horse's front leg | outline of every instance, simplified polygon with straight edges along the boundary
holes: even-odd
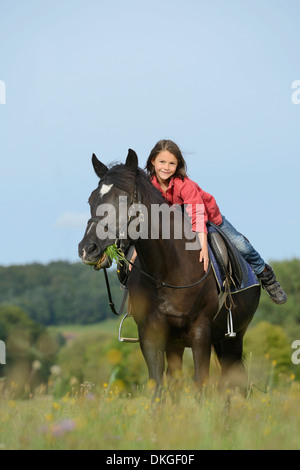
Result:
[[[155,396],[159,395],[161,388],[165,366],[166,334],[166,328],[162,323],[152,319],[150,323],[139,331],[140,342],[140,346],[147,365],[149,376],[149,380],[155,381]]]
[[[204,385],[208,383],[209,372],[211,353],[211,326],[209,320],[201,318],[201,321],[194,324],[191,329],[190,334],[191,345],[193,356],[195,371],[195,383],[200,392],[202,390]]]
[[[167,368],[167,374],[170,378],[174,378],[177,379],[182,376],[183,356],[184,350],[184,346],[175,345],[171,344],[168,344],[166,348],[166,355],[168,367]]]

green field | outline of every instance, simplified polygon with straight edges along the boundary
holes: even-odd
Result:
[[[45,449],[160,450],[243,449],[299,449],[300,415],[300,390],[296,366],[292,366],[289,353],[290,343],[279,328],[263,323],[249,331],[245,344],[249,375],[249,393],[246,399],[237,391],[226,390],[222,397],[217,390],[219,369],[213,357],[211,369],[211,380],[200,399],[196,397],[192,379],[192,364],[190,352],[186,352],[184,376],[178,380],[176,387],[165,384],[162,398],[152,402],[152,383],[147,383],[147,371],[138,345],[122,344],[117,342],[118,320],[112,320],[107,322],[83,327],[69,326],[52,329],[52,333],[63,333],[69,339],[60,354],[58,370],[51,376],[47,384],[42,384],[23,398],[16,398],[14,394],[16,383],[3,379],[0,383],[0,449]],[[270,341],[275,344],[273,351]]]
[[[150,450],[253,449],[299,449],[300,405],[300,392],[298,384],[292,383],[290,388],[284,392],[277,390],[267,393],[255,393],[246,401],[238,394],[232,394],[229,407],[225,405],[225,401],[211,389],[199,402],[195,400],[191,386],[184,387],[180,397],[174,402],[167,392],[163,402],[151,403],[147,387],[136,396],[120,393],[117,389],[109,390],[104,383],[103,389],[89,389],[88,383],[77,396],[67,394],[59,400],[49,396],[37,396],[26,401],[1,400],[0,409],[0,449],[61,449]]]

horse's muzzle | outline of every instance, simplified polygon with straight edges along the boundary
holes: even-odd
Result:
[[[94,266],[97,270],[110,267],[112,263],[111,259],[101,250],[97,243],[91,242],[86,243],[85,244],[83,240],[79,245],[78,249],[78,253],[81,260],[84,264]]]

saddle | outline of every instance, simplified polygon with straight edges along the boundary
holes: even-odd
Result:
[[[224,282],[228,277],[231,284],[236,291],[247,285],[249,273],[248,264],[228,238],[217,225],[209,221],[207,222],[208,238],[208,243],[210,258],[213,264],[215,273],[219,286],[219,290],[223,290]]]

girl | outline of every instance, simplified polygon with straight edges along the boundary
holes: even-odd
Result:
[[[208,220],[219,226],[251,266],[264,288],[275,303],[282,304],[288,300],[285,292],[277,281],[271,266],[267,265],[256,250],[253,247],[230,223],[221,213],[217,204],[213,196],[204,191],[193,181],[187,177],[186,170],[186,163],[178,146],[172,140],[160,140],[152,150],[147,160],[146,169],[151,179],[153,185],[159,190],[170,205],[177,204],[183,205],[188,204],[193,208],[190,214],[193,230],[196,231],[197,222],[197,204],[204,204],[204,217],[203,230],[198,233],[201,245],[199,261],[204,263],[204,270],[207,271],[209,260],[207,241],[207,234],[206,223]]]

